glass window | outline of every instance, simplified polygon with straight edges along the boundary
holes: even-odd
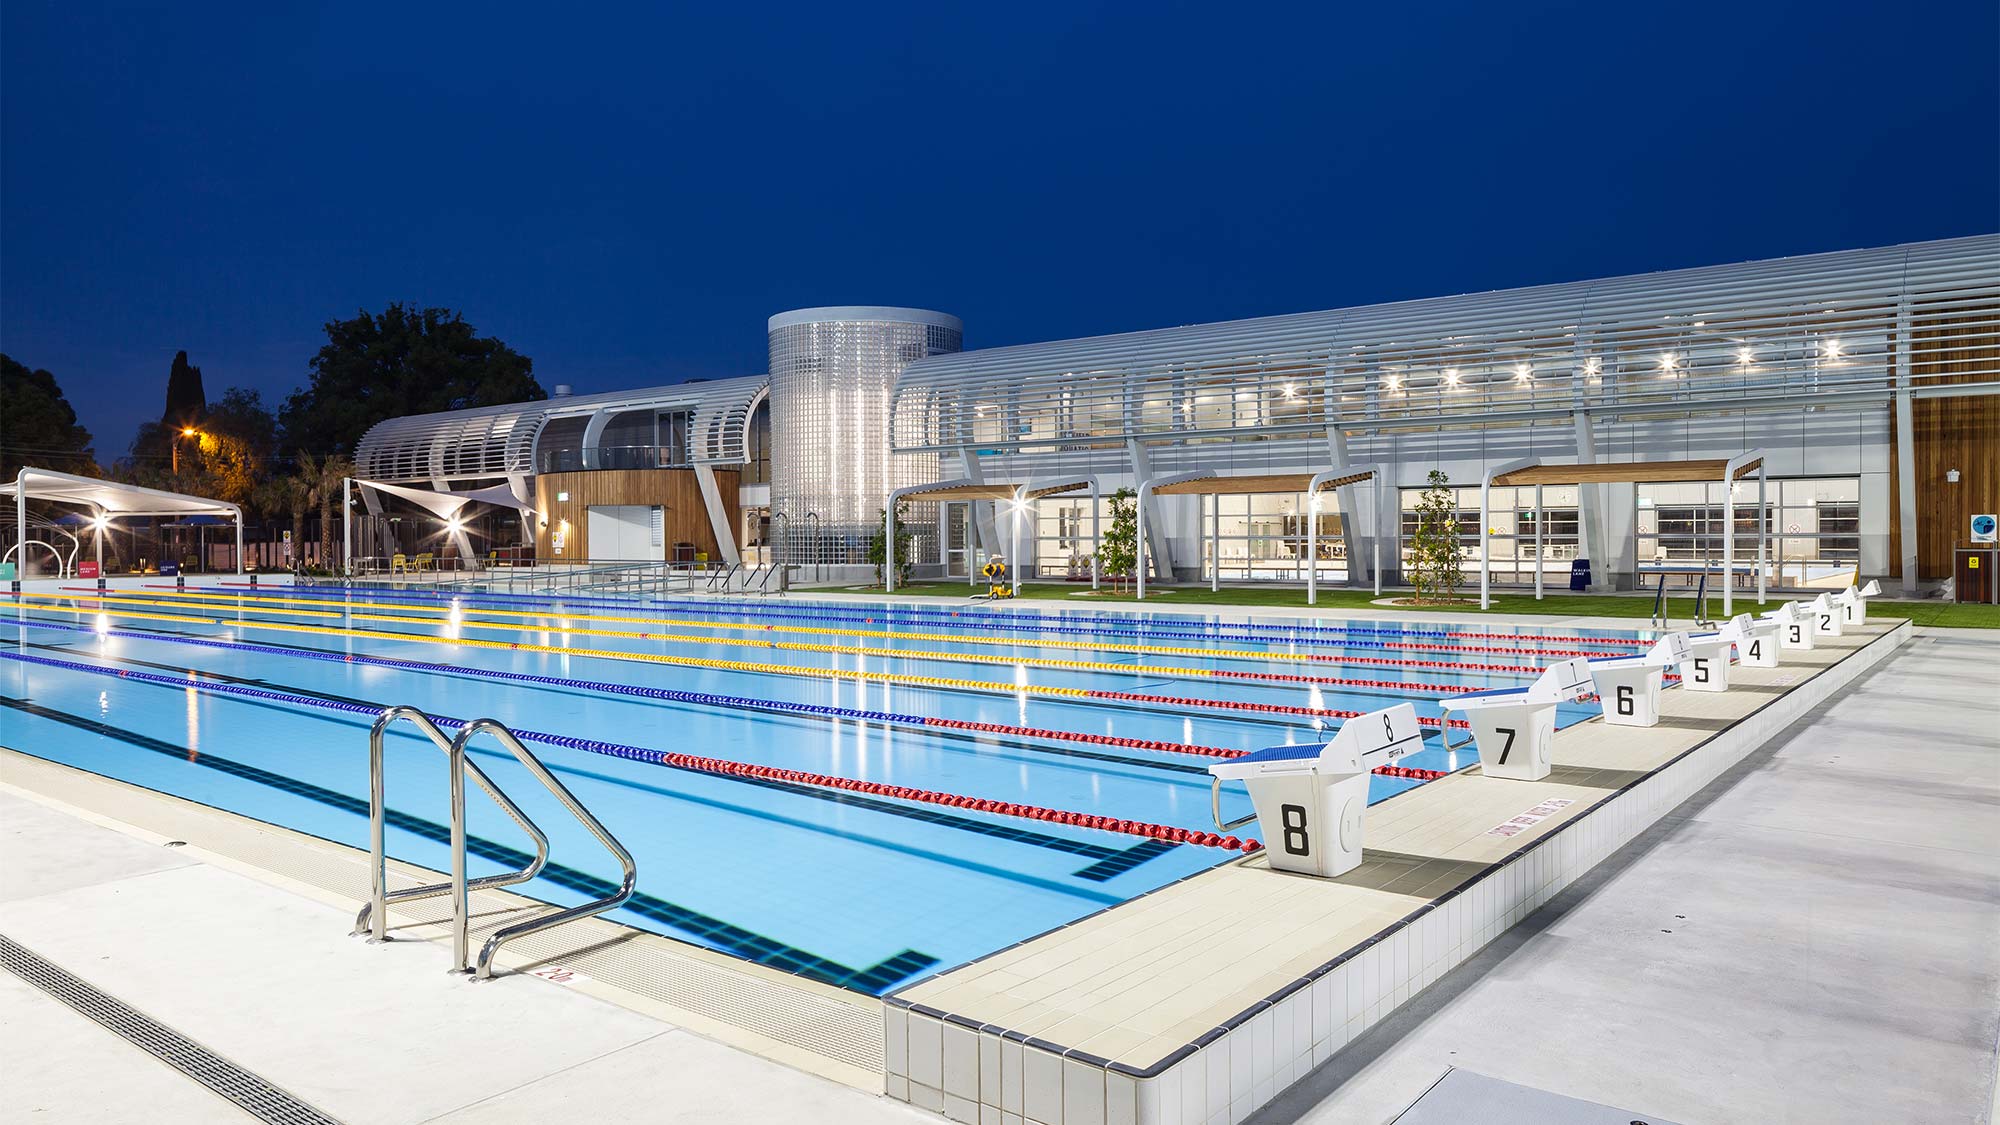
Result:
[[[1771,536],[1766,575],[1772,588],[1803,588],[1835,582],[1859,562],[1859,478],[1776,479],[1767,483],[1766,528]],[[1704,567],[1720,558],[1725,514],[1722,482],[1639,484],[1636,546],[1642,577],[1649,571],[1665,574],[1670,582],[1697,583]],[[1743,480],[1730,487],[1737,506],[1735,520],[1738,586],[1753,586],[1758,521],[1755,480]]]

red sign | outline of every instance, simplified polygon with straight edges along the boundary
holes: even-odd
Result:
[[[94,579],[100,577],[100,568],[98,563],[94,561],[86,561],[78,563],[78,576],[82,579]]]

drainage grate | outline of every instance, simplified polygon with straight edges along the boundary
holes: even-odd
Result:
[[[338,1125],[337,1119],[104,992],[0,934],[0,966],[85,1015],[222,1096],[260,1120],[285,1125]]]

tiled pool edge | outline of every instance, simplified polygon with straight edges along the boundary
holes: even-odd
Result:
[[[877,1000],[805,980],[602,918],[591,918],[524,939],[496,959],[501,969],[523,971],[558,964],[579,974],[567,987],[823,1078],[872,1092],[880,1089]],[[346,911],[358,908],[367,882],[367,852],[0,745],[0,789],[154,843],[185,839],[189,855]],[[391,918],[403,935],[442,944],[448,940],[448,901],[442,897],[393,906]],[[475,948],[480,935],[518,910],[543,908],[537,900],[491,889],[474,892]],[[391,887],[442,881],[445,875],[390,858]]]
[[[1910,622],[1901,620],[1844,658],[1495,864],[1463,886],[1430,903],[1144,1069],[891,996],[884,1001],[885,1094],[960,1122],[1005,1125],[1234,1125],[1653,825],[1721,774],[1892,654],[1914,634]]]

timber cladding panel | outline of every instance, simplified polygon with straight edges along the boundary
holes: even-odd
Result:
[[[535,481],[539,517],[536,535],[536,557],[545,560],[590,560],[588,509],[593,506],[658,506],[663,508],[665,558],[670,558],[674,543],[689,542],[714,561],[722,558],[693,469],[638,469],[539,474]],[[730,528],[738,522],[739,469],[717,469],[713,471]],[[567,540],[560,556],[552,549],[551,532],[567,520]]]
[[[1920,578],[1927,580],[1942,579],[1953,575],[1953,545],[1969,536],[1968,523],[1972,514],[2000,511],[2000,394],[1915,399],[1911,402]],[[2000,337],[1993,328],[2000,309],[1956,310],[1954,315],[1924,317],[1920,311],[1913,324],[1912,373],[1917,385],[1990,381],[2000,365]],[[1892,476],[1890,534],[1892,560],[1901,559],[1899,490]],[[1947,471],[1957,469],[1961,476],[1957,484],[1947,483]]]

